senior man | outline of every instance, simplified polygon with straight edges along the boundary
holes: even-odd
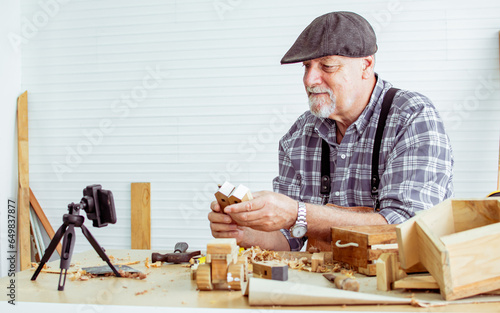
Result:
[[[264,248],[278,250],[300,250],[308,238],[323,249],[329,249],[331,226],[397,224],[405,221],[418,211],[428,209],[449,197],[453,194],[452,177],[453,158],[450,143],[441,119],[430,100],[419,93],[391,88],[391,84],[379,78],[374,69],[377,47],[375,34],[371,26],[363,17],[351,12],[332,12],[316,18],[301,34],[282,60],[281,64],[302,62],[304,69],[303,81],[309,100],[310,110],[301,115],[279,142],[279,174],[273,181],[274,192],[265,191],[255,192],[253,200],[228,206],[221,212],[219,205],[213,201],[209,217],[213,237],[234,237],[243,248],[258,245]]]

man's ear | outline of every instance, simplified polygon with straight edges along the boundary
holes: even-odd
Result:
[[[362,60],[362,78],[364,79],[368,79],[373,76],[374,71],[375,59],[374,55],[370,55],[372,56],[363,57]]]

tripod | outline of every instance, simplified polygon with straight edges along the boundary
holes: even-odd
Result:
[[[83,225],[85,218],[79,214],[80,206],[85,206],[84,202],[79,205],[72,203],[68,205],[69,214],[63,214],[63,223],[57,231],[50,243],[43,256],[40,263],[31,279],[35,281],[45,264],[49,259],[63,236],[64,236],[61,254],[60,265],[61,270],[59,280],[58,290],[63,291],[66,279],[67,271],[69,269],[75,241],[75,227],[81,228],[82,232],[98,254],[109,266],[117,277],[122,277],[116,269],[111,263],[108,257],[101,246],[97,242],[88,229]]]

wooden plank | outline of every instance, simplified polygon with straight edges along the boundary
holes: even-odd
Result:
[[[441,241],[432,235],[432,229],[421,220],[417,220],[416,224],[418,243],[418,249],[420,256],[420,261],[436,280],[441,288],[441,293],[444,298],[447,291],[444,290],[446,285],[445,277],[449,276],[449,263],[444,246]]]
[[[20,268],[22,271],[31,267],[30,224],[29,214],[30,210],[29,199],[29,157],[28,124],[28,94],[26,90],[18,99],[17,121],[18,137],[18,213],[17,226]]]
[[[395,289],[439,289],[439,286],[435,280],[432,275],[411,275],[394,282],[393,287]]]
[[[452,211],[452,200],[448,199],[428,210],[420,212],[417,215],[396,227],[397,240],[401,267],[407,270],[411,268],[418,269],[422,269],[420,257],[419,243],[416,224],[417,221],[428,217],[432,220],[436,227],[433,230],[438,237],[449,234],[454,233],[454,227]]]
[[[131,186],[131,249],[151,249],[151,209],[150,200],[151,194],[150,187],[150,183],[132,183]]]
[[[30,190],[30,203],[33,208],[33,209],[45,230],[51,240],[54,237],[55,233],[43,210],[33,192],[30,187],[29,192]],[[57,251],[60,256],[61,254],[61,243],[59,243],[56,248]]]
[[[454,200],[452,203],[453,216],[455,232],[459,232],[488,225],[494,223],[500,222],[500,199],[496,198],[488,198],[490,199],[478,200]]]
[[[497,223],[442,237],[441,240],[443,242],[448,253],[450,273],[450,277],[446,280],[453,290],[452,293],[447,295],[447,299],[451,300],[474,295],[498,289],[500,288],[500,268],[497,261],[500,260],[500,250],[495,247],[500,247],[500,223]]]

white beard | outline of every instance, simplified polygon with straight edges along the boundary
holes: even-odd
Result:
[[[309,98],[309,105],[311,113],[316,116],[320,118],[328,118],[334,112],[336,105],[336,98],[332,91],[328,88],[320,87],[307,87],[308,92],[312,93]],[[325,100],[324,97],[319,98],[314,96],[312,94],[317,93],[325,93],[325,92],[329,94],[329,99]]]

